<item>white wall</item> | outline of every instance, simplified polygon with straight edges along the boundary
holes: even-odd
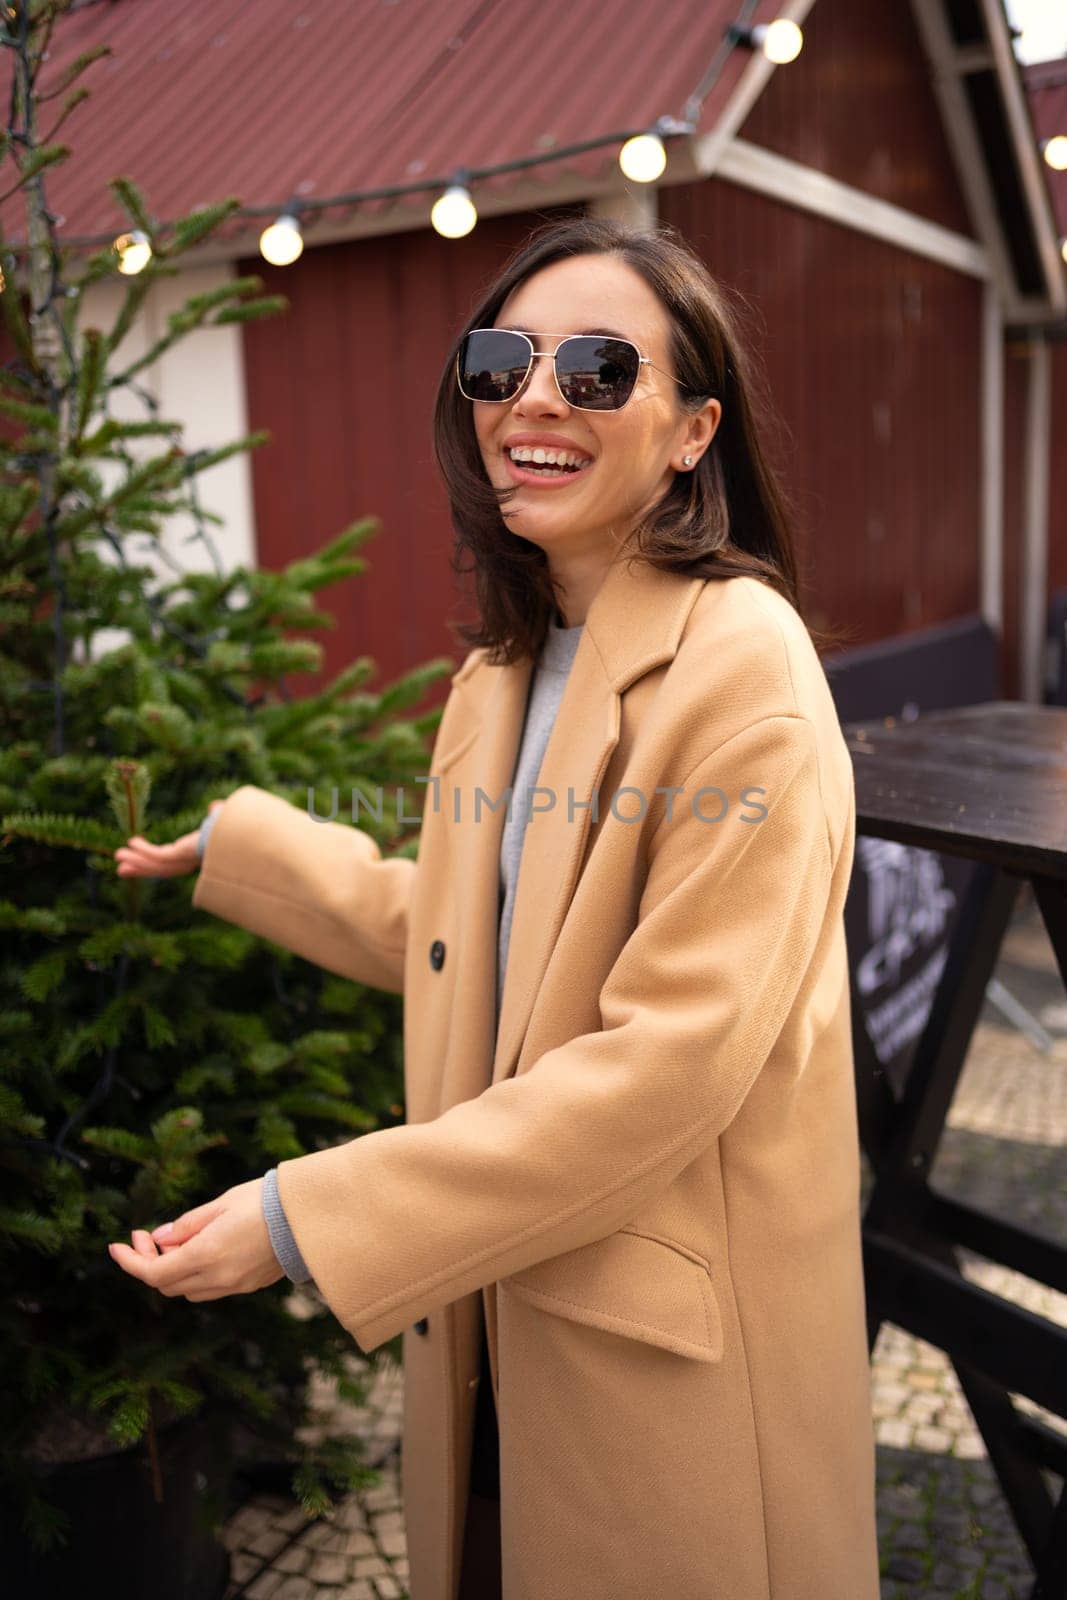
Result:
[[[196,329],[137,376],[136,382],[158,402],[160,417],[183,424],[181,447],[187,451],[224,446],[248,432],[240,323]],[[255,540],[249,455],[245,451],[199,474],[194,482],[201,505],[224,519],[222,527],[207,526],[224,568],[255,561]],[[155,283],[132,328],[111,359],[114,373],[140,357],[165,333],[168,314],[181,308],[190,295],[207,292],[237,275],[230,263],[193,267]],[[170,518],[161,543],[170,556],[185,570],[213,570],[211,556],[198,536],[194,520],[186,515]],[[79,325],[111,329],[124,300],[125,280],[109,280],[86,291]],[[115,390],[110,412],[123,420],[147,420],[152,413],[130,391]],[[133,536],[131,555],[165,574],[171,570],[155,553],[150,536]],[[133,441],[132,454],[149,456],[165,446],[163,440]]]

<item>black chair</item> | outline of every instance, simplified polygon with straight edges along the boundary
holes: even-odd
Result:
[[[873,839],[858,839],[855,864],[845,908],[846,931],[855,996],[876,1045],[882,1070],[895,1089],[902,1091],[929,1008],[931,991],[923,976],[944,958],[976,868],[972,862]],[[841,724],[888,719],[907,722],[923,714],[999,698],[1002,678],[998,637],[979,614],[970,614],[936,626],[847,650],[824,661]]]

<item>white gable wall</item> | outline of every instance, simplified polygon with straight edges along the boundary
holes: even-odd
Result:
[[[181,446],[187,452],[229,444],[248,432],[241,323],[195,329],[138,375],[135,382],[158,402],[158,417],[182,424]],[[222,527],[207,526],[224,570],[255,561],[255,540],[250,460],[246,451],[212,467],[194,479],[200,504],[224,519]],[[166,331],[168,314],[180,309],[191,295],[204,293],[237,276],[233,263],[192,265],[175,277],[158,280],[111,362],[114,373],[142,356]],[[174,565],[186,570],[213,570],[212,558],[189,515],[170,518],[161,543]],[[125,297],[126,281],[109,280],[86,291],[80,326],[113,327]],[[147,420],[152,413],[129,389],[119,389],[112,395],[111,414],[125,420]],[[172,570],[153,549],[154,541],[146,535],[133,538],[131,554],[140,562],[154,566],[162,575]],[[134,441],[134,455],[151,455],[163,447],[163,440]]]

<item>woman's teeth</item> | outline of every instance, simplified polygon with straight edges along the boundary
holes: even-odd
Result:
[[[518,447],[507,452],[513,462],[524,467],[538,469],[547,467],[558,472],[578,472],[591,465],[591,459],[563,450],[546,450],[540,447]]]

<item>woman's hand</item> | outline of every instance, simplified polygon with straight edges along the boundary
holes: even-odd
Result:
[[[185,874],[198,870],[201,861],[197,847],[199,833],[197,829],[166,845],[154,845],[142,836],[132,836],[125,846],[118,847],[114,852],[117,862],[117,877],[159,878]],[[213,813],[226,803],[222,800],[216,800],[209,803],[208,812]]]
[[[275,1256],[262,1207],[262,1177],[229,1189],[215,1200],[183,1214],[175,1222],[162,1225],[151,1232],[135,1228],[130,1236],[134,1244],[114,1243],[107,1246],[112,1257],[124,1271],[169,1297],[183,1296],[190,1301],[214,1300],[229,1295],[251,1293],[278,1281],[286,1275]]]

